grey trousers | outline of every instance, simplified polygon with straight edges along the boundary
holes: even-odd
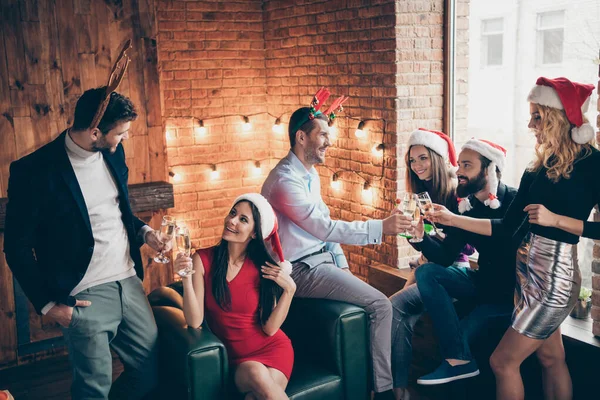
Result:
[[[78,300],[89,300],[92,304],[88,307],[76,307],[73,312],[73,317],[69,327],[62,330],[67,344],[73,372],[73,381],[71,392],[73,400],[92,399],[141,399],[153,389],[158,379],[157,340],[157,327],[141,282],[137,275],[123,280],[104,284],[86,289],[75,296]],[[112,363],[111,348],[117,353],[124,365],[124,371],[112,386]]]
[[[331,253],[325,252],[294,264],[291,276],[297,285],[295,296],[303,298],[320,298],[347,302],[364,308],[368,315],[370,323],[370,350],[372,359],[374,388],[375,392],[382,392],[392,388],[391,361],[390,357],[391,341],[392,307],[388,298],[383,294],[358,278],[344,271],[336,266]]]

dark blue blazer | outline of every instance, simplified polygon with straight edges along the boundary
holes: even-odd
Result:
[[[11,163],[8,190],[4,239],[4,250],[9,267],[38,313],[50,301],[71,305],[75,300],[68,295],[82,279],[88,268],[94,248],[94,241],[87,208],[78,182],[65,148],[66,130],[58,138],[29,155]],[[139,248],[142,244],[137,234],[144,223],[132,214],[129,202],[127,182],[128,174],[123,147],[120,143],[115,153],[103,152],[104,158],[118,186],[122,219],[128,235],[130,251],[137,275],[143,280],[143,267]]]

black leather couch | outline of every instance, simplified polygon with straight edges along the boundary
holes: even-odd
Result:
[[[291,379],[286,392],[291,399],[313,400],[328,399],[366,400],[369,396],[370,372],[368,345],[368,325],[366,313],[361,308],[345,303],[327,300],[295,298],[285,323],[282,328],[292,341],[295,353],[295,362]],[[160,354],[160,398],[171,399],[223,400],[241,398],[233,383],[224,345],[205,324],[201,329],[190,329],[186,325],[182,309],[182,286],[178,283],[157,289],[148,296],[158,325]]]

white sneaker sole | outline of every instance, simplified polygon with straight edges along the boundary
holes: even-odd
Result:
[[[436,385],[443,384],[458,380],[469,378],[476,376],[480,374],[480,370],[478,370],[471,373],[454,376],[449,378],[445,378],[432,380],[423,380],[419,379],[418,378],[417,383],[421,385]]]

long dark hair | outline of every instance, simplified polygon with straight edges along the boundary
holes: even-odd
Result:
[[[212,290],[213,295],[217,303],[224,310],[229,310],[231,306],[231,294],[226,280],[229,261],[228,243],[225,239],[220,241],[215,250],[211,268]],[[231,208],[235,208],[241,202],[246,201],[250,205],[255,224],[254,229],[255,238],[250,240],[246,250],[246,254],[258,269],[260,274],[260,268],[268,262],[272,264],[277,264],[270,255],[262,238],[261,216],[257,208],[253,203],[246,200],[241,200]],[[283,289],[273,281],[263,278],[261,273],[259,289],[259,323],[265,324],[272,312],[275,305],[275,301],[281,296]]]
[[[456,184],[453,178],[453,174],[446,164],[444,158],[434,151],[425,146],[422,146],[427,150],[430,160],[432,174],[431,179],[431,183],[434,190],[429,193],[433,202],[437,204],[447,205],[456,200],[455,197]],[[410,146],[405,155],[406,171],[406,190],[412,193],[419,193],[427,191],[425,184],[412,170],[410,163],[410,151],[413,146]]]

